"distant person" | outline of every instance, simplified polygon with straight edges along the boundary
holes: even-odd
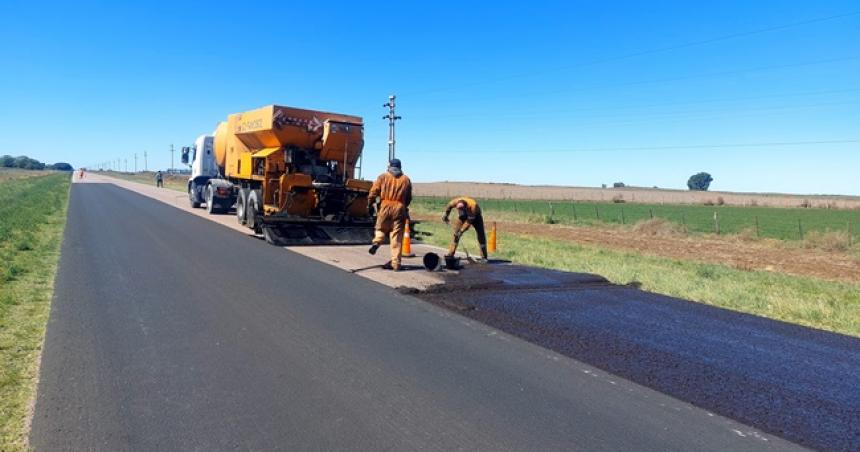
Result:
[[[84,170],[82,167],[79,172],[79,179],[83,179],[84,177]]]
[[[448,248],[447,256],[454,256],[458,247],[462,234],[466,232],[470,227],[474,227],[480,248],[481,257],[486,261],[488,257],[484,224],[480,207],[475,199],[463,196],[452,199],[447,205],[442,220],[446,224],[450,223],[449,216],[452,210],[456,209],[457,213],[457,218],[452,225],[453,231],[453,238]]]
[[[389,235],[391,254],[391,270],[400,271],[401,267],[401,248],[405,222],[408,217],[408,208],[412,199],[412,188],[410,179],[402,171],[400,159],[391,159],[387,171],[378,176],[369,193],[368,202],[368,208],[372,210],[377,197],[381,198],[381,205],[377,214],[374,238],[369,253],[374,255],[384,240],[386,235]]]
[[[163,176],[161,171],[157,171],[155,175],[155,178],[157,187],[163,187]]]

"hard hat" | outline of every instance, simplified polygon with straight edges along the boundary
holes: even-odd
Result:
[[[390,160],[389,165],[391,167],[401,168],[401,162],[400,160],[395,158],[395,159]]]

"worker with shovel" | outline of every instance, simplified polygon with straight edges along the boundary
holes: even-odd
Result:
[[[470,227],[474,227],[479,245],[482,259],[486,261],[488,257],[487,250],[487,243],[484,225],[481,210],[476,200],[465,196],[452,199],[447,205],[442,219],[444,223],[450,224],[449,216],[452,210],[457,209],[457,218],[453,223],[452,227],[454,232],[452,241],[448,248],[447,256],[453,256],[456,252],[461,237]]]
[[[404,224],[408,217],[408,207],[412,199],[412,188],[410,179],[402,172],[400,159],[392,159],[386,172],[382,173],[372,185],[368,198],[368,207],[372,212],[377,197],[381,198],[381,204],[377,214],[374,238],[369,253],[374,255],[384,240],[386,235],[389,235],[391,254],[391,269],[398,272],[401,268],[401,246],[404,233]]]

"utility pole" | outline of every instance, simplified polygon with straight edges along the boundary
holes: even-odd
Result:
[[[395,122],[400,119],[403,119],[399,116],[396,116],[395,111],[395,100],[396,96],[392,94],[389,97],[389,101],[382,106],[389,108],[389,114],[385,115],[382,119],[388,119],[389,123],[388,153],[388,160],[390,161],[395,158]]]
[[[127,158],[125,158],[123,159],[124,165],[124,172],[128,172]]]
[[[145,151],[143,152],[144,160],[144,171],[146,172],[148,171],[147,158],[147,152]]]
[[[170,145],[171,161],[171,165],[170,170],[171,174],[173,172],[174,162],[174,151],[175,153],[174,145],[172,144]]]
[[[134,172],[137,173],[137,155],[138,154],[134,153]]]

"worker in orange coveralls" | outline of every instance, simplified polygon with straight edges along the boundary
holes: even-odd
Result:
[[[485,261],[488,257],[487,252],[487,244],[484,225],[481,210],[476,200],[468,197],[458,197],[453,199],[447,204],[445,212],[442,219],[444,223],[450,224],[449,215],[453,209],[457,209],[457,217],[452,226],[454,232],[453,239],[448,248],[447,256],[452,256],[455,254],[461,237],[471,226],[474,226],[479,244],[480,248],[481,256]]]
[[[371,212],[377,197],[381,198],[381,204],[377,214],[375,229],[375,235],[368,253],[375,254],[387,234],[389,235],[391,254],[390,266],[392,270],[397,271],[401,270],[401,247],[404,231],[404,225],[408,217],[408,207],[412,199],[412,188],[410,179],[402,172],[400,159],[392,159],[386,172],[382,173],[373,184],[369,193],[368,206]]]

